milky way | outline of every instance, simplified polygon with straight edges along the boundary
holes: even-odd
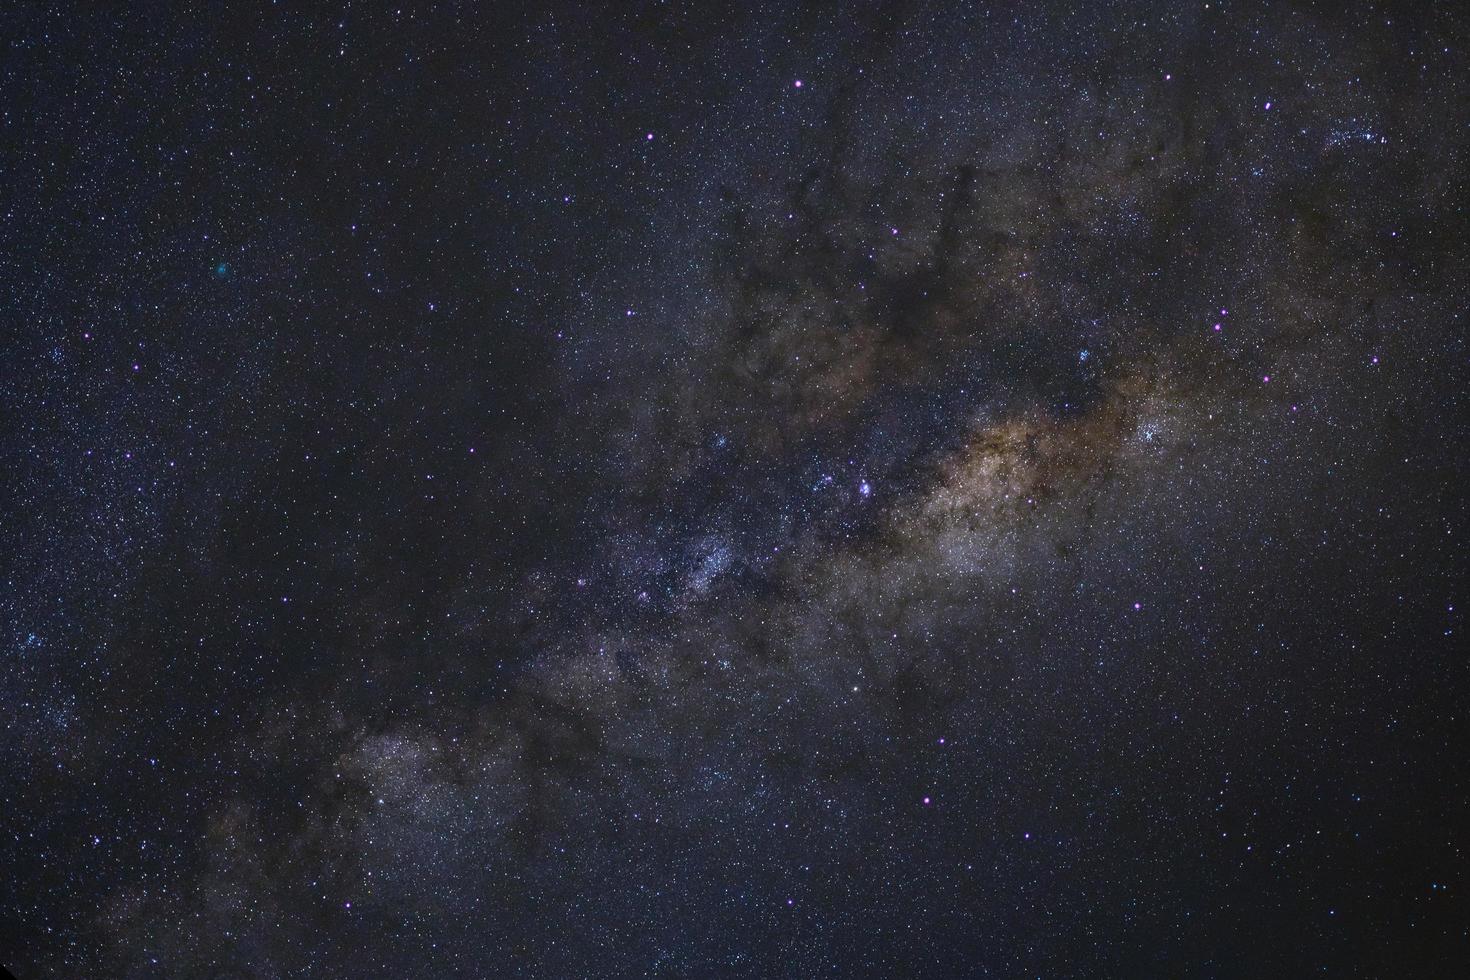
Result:
[[[556,7],[93,12],[26,3],[3,13],[4,202],[3,518],[0,961],[24,977],[699,976],[1451,976],[1470,959],[1464,640],[1470,19],[1451,5],[925,4]]]

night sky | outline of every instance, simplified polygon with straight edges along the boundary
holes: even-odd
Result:
[[[582,4],[5,3],[0,28],[0,963],[29,977],[1459,977],[1470,974],[1470,668],[1465,649],[1470,283],[1470,8],[1455,2],[626,3]]]

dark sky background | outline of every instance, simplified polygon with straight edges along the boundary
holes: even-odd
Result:
[[[1470,960],[1470,667],[1464,647],[1470,272],[1470,11],[1458,3],[1099,3],[537,4],[5,4],[0,36],[0,962],[28,977],[1140,977],[1461,976]]]

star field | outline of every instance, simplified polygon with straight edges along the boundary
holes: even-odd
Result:
[[[564,4],[11,6],[0,12],[0,296],[5,296],[0,397],[0,733],[0,964],[29,977],[1135,977],[1458,976],[1470,960],[1470,800],[1464,631],[1470,293],[1470,15],[1453,4],[1211,3]]]

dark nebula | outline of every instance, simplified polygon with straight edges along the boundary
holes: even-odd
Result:
[[[20,977],[1456,977],[1470,965],[1470,672],[1464,634],[1470,279],[1470,9],[1456,3],[636,3],[608,5],[8,4],[0,14],[1,527],[0,960]]]

